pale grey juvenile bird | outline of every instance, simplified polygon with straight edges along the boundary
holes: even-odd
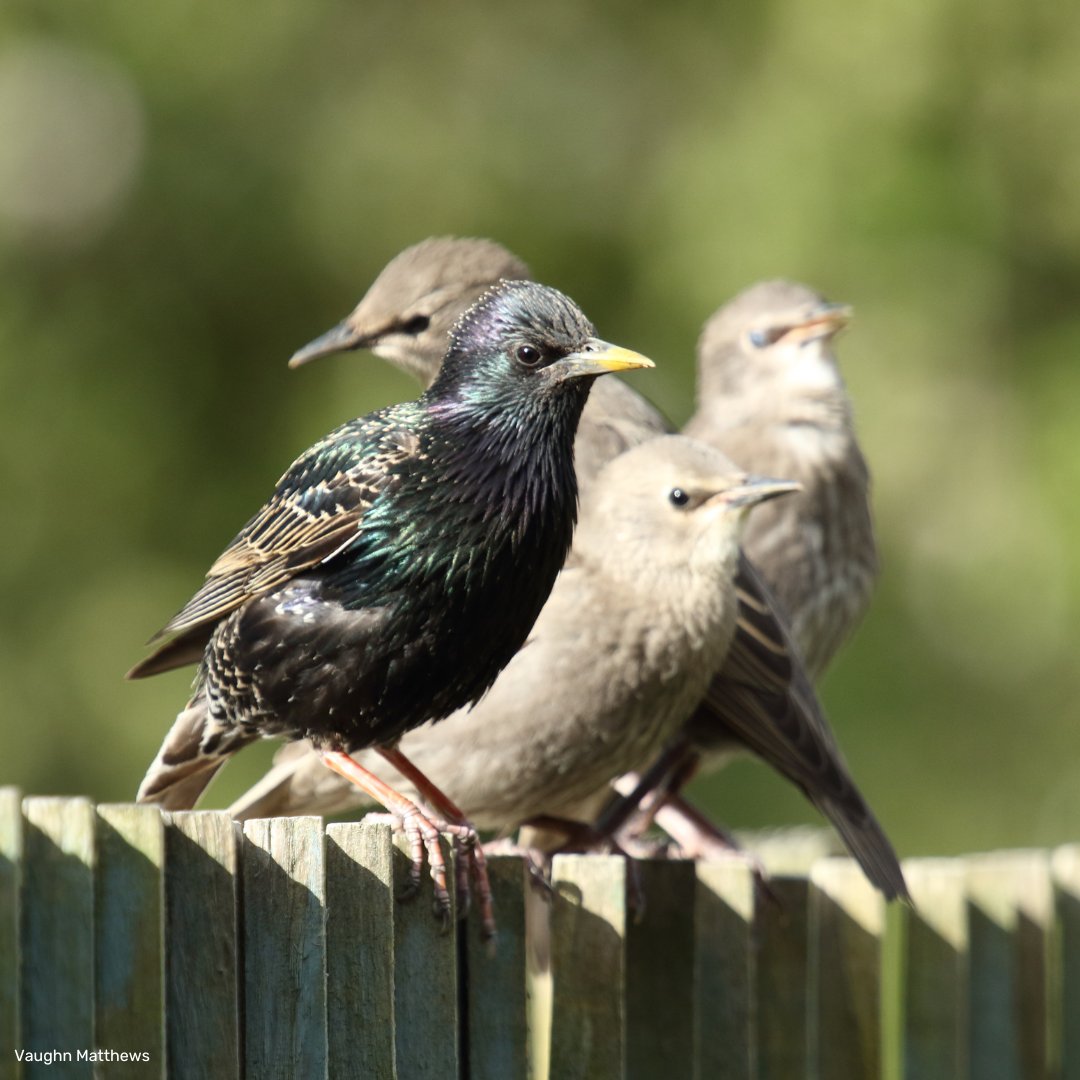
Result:
[[[692,722],[713,744],[754,753],[799,787],[835,826],[871,881],[889,898],[907,893],[895,853],[848,772],[797,652],[779,615],[779,607],[748,560],[741,556],[736,576],[738,611],[735,638]],[[483,279],[528,273],[523,263],[500,246],[486,240],[443,238],[424,241],[394,258],[343,323],[293,356],[292,366],[342,350],[368,348],[426,383],[435,377],[442,347],[437,315],[447,297],[457,295],[463,304],[470,288],[481,289]],[[643,397],[615,378],[597,382],[583,412],[575,444],[576,466],[583,502],[588,503],[591,480],[606,461],[671,427]],[[285,813],[335,813],[358,805],[353,791],[326,772],[300,742],[282,749],[270,774],[231,808],[238,817],[251,817]],[[683,843],[697,833],[697,823],[684,816],[677,831]],[[669,807],[665,824],[674,832],[678,811]]]
[[[747,475],[716,451],[680,436],[662,436],[625,452],[601,469],[583,506],[570,556],[527,642],[479,704],[404,736],[398,749],[480,827],[504,831],[539,816],[589,822],[608,795],[606,785],[623,772],[647,765],[684,723],[722,663],[735,633],[738,603],[734,586],[742,521],[755,505],[798,487],[790,482]],[[360,763],[400,790],[399,777],[374,753],[359,755]],[[312,795],[293,786],[284,793],[310,806]],[[273,795],[277,783],[272,773],[261,795]],[[256,794],[246,814],[263,813]],[[341,789],[353,806],[360,800]]]
[[[805,285],[775,279],[751,286],[717,311],[706,323],[698,344],[698,406],[683,432],[721,449],[746,469],[798,479],[804,488],[799,498],[778,502],[755,515],[744,536],[743,547],[782,606],[808,672],[816,682],[866,610],[879,568],[869,498],[869,472],[855,434],[852,406],[832,348],[833,337],[850,321],[850,307],[831,303]]]

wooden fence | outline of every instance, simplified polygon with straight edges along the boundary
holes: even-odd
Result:
[[[886,909],[849,859],[814,856],[813,841],[763,848],[774,898],[763,897],[743,863],[640,863],[645,909],[639,920],[627,913],[628,867],[618,856],[563,856],[554,861],[554,900],[539,901],[517,857],[490,860],[500,931],[494,952],[478,938],[474,919],[443,936],[423,899],[396,903],[406,861],[384,824],[324,824],[315,817],[235,824],[218,812],[163,815],[148,807],[94,805],[86,799],[21,798],[13,789],[0,789],[0,1080],[18,1077],[381,1078],[637,1078],[949,1078],[1080,1077],[1080,844],[1048,852],[1006,852],[955,859],[913,859],[904,864],[916,907]]]

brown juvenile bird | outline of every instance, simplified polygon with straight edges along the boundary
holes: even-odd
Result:
[[[866,610],[879,567],[869,502],[869,472],[855,436],[852,407],[832,347],[832,337],[850,321],[850,307],[831,303],[805,285],[777,280],[752,285],[715,312],[705,325],[698,346],[698,408],[683,431],[724,451],[745,467],[790,475],[804,486],[798,498],[762,509],[745,531],[743,546],[782,608],[809,678],[817,680]],[[728,700],[711,696],[711,707],[699,713],[688,727],[690,745],[671,783],[675,788],[697,769],[703,754],[707,768],[721,764],[742,741],[755,741],[764,729],[743,730],[734,742],[727,727],[739,727],[739,718],[730,713]],[[831,766],[825,757],[815,762],[812,755],[790,759],[785,771],[819,805]],[[672,795],[656,816],[660,824],[692,845],[700,833],[689,820],[693,811]],[[714,712],[723,710],[729,723],[717,725]],[[822,807],[840,828],[839,816]]]
[[[741,556],[735,580],[739,606],[734,640],[693,720],[714,741],[754,753],[799,786],[835,825],[873,883],[889,897],[905,893],[900,867],[888,840],[852,781],[774,601],[750,562]],[[482,240],[440,238],[415,245],[390,262],[350,316],[341,325],[294,356],[292,365],[342,350],[368,348],[427,382],[436,375],[440,344],[436,314],[447,296],[462,293],[462,277],[478,288],[484,265],[493,278],[507,271],[525,273],[524,265],[498,245]],[[603,379],[594,386],[577,431],[575,456],[583,503],[589,500],[591,481],[603,463],[636,444],[670,430],[670,426],[648,402],[618,379]],[[248,817],[285,813],[337,812],[358,804],[353,792],[323,771],[300,744],[284,748],[270,774],[231,808],[237,816]],[[680,839],[697,830],[697,821],[683,818]],[[659,769],[657,783],[677,763],[674,755]]]
[[[663,436],[636,447],[613,459],[597,476],[584,503],[570,555],[528,640],[479,704],[403,736],[399,749],[480,827],[505,831],[539,817],[590,822],[608,795],[606,785],[622,773],[648,764],[685,722],[723,661],[734,635],[738,604],[733,581],[739,562],[738,537],[747,514],[758,504],[798,488],[789,482],[747,475],[718,452],[681,436]],[[258,799],[279,797],[274,811],[293,809],[282,797],[310,805],[314,794],[289,783],[283,792],[273,771],[246,807],[247,817],[265,812]],[[367,752],[358,760],[396,788],[400,780],[386,762]],[[339,793],[355,805],[357,798],[338,785]],[[319,784],[317,771],[301,774]]]
[[[850,307],[832,303],[802,284],[769,280],[750,287],[717,311],[705,325],[698,346],[698,407],[683,433],[719,448],[746,469],[798,479],[804,488],[799,498],[778,502],[756,514],[744,533],[743,547],[783,607],[808,673],[816,681],[865,612],[879,568],[869,501],[869,472],[854,431],[853,410],[832,347],[833,336],[850,321]]]

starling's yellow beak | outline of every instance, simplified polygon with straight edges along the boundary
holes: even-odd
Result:
[[[797,482],[757,476],[747,476],[742,482],[715,495],[714,500],[733,508],[749,507],[787,493],[802,491],[803,485]]]
[[[626,370],[655,367],[653,362],[640,354],[595,338],[589,338],[580,349],[563,357],[549,365],[548,370],[553,378],[560,380],[590,375],[597,375]]]
[[[849,324],[853,315],[853,308],[849,305],[836,303],[824,302],[813,307],[800,319],[792,324],[790,328],[783,336],[784,340],[797,344],[802,344],[823,338],[827,339],[832,337]]]
[[[373,335],[361,332],[347,319],[295,352],[288,362],[289,368],[296,368],[310,361],[340,352],[368,347],[377,335]]]

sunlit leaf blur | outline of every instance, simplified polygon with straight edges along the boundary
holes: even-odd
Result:
[[[838,344],[872,466],[885,572],[871,615],[824,682],[823,696],[855,773],[904,854],[1061,842],[1080,837],[1080,294],[1080,16],[1066,5],[977,0],[859,5],[803,0],[706,4],[542,5],[156,1],[9,0],[0,10],[0,601],[1,779],[36,793],[85,793],[99,800],[129,799],[188,688],[185,672],[131,685],[121,678],[298,451],[343,419],[415,393],[410,381],[362,353],[288,372],[289,353],[345,315],[391,255],[431,233],[496,237],[582,304],[604,335],[654,356],[659,367],[633,383],[681,423],[693,406],[693,349],[700,324],[726,297],[761,276],[792,276],[856,307],[856,323]],[[695,790],[709,808],[736,827],[816,820],[801,798],[757,765],[740,764]],[[242,754],[210,794],[221,806],[265,765],[270,747]]]

